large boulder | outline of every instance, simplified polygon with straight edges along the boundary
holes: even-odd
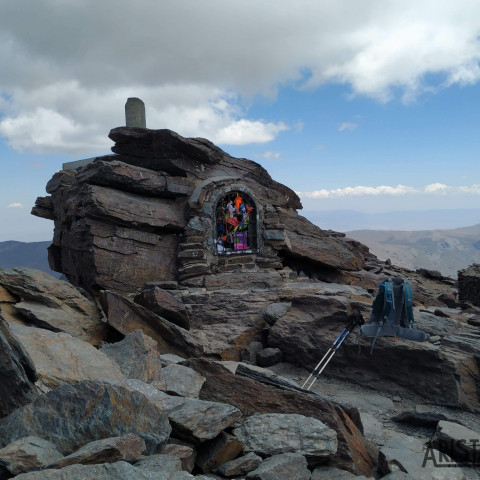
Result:
[[[162,366],[156,342],[140,330],[137,330],[132,333],[127,334],[123,340],[119,342],[111,344],[105,344],[100,350],[117,364],[124,375],[128,378],[135,378],[143,381],[149,383],[160,379]]]
[[[0,284],[10,292],[19,297],[22,301],[15,304],[17,311],[37,326],[57,332],[62,331],[98,346],[107,334],[105,324],[102,320],[100,312],[95,303],[84,295],[76,288],[67,282],[58,279],[42,271],[22,267],[0,271]]]
[[[35,384],[38,378],[36,370],[31,358],[20,342],[14,336],[4,318],[0,314],[0,418],[4,417],[17,408],[34,400],[38,393]]]
[[[337,451],[337,437],[336,432],[317,419],[297,414],[273,414],[254,415],[250,416],[237,428],[233,432],[243,444],[246,452],[253,452],[264,457],[284,453],[299,453],[308,459],[310,463],[314,464],[334,456]]]
[[[85,381],[72,385],[63,385],[39,397],[33,402],[13,412],[3,420],[0,426],[0,445],[4,446],[25,436],[36,436],[53,442],[61,453],[68,455],[91,441],[133,433],[139,435],[145,442],[148,452],[152,453],[161,448],[170,435],[171,429],[168,419],[162,408],[139,392],[119,385],[95,381]]]
[[[44,329],[13,324],[11,329],[16,338],[33,361],[38,375],[39,385],[42,389],[50,389],[65,384],[72,384],[87,380],[121,379],[125,376],[114,361],[90,344],[65,333],[57,333]]]

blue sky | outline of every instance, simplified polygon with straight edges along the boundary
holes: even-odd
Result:
[[[306,215],[318,211],[353,210],[365,213],[404,210],[459,209],[480,208],[480,2],[469,1],[385,0],[299,0],[294,3],[284,0],[216,0],[114,1],[72,0],[3,0],[0,27],[0,155],[2,174],[0,184],[0,240],[51,240],[53,223],[29,215],[36,197],[45,195],[45,184],[64,162],[109,153],[108,130],[123,124],[125,99],[134,95],[145,100],[148,128],[169,128],[183,135],[207,137],[233,156],[250,158],[262,164],[274,178],[300,193]],[[473,209],[470,222],[462,216],[461,226],[480,222]]]

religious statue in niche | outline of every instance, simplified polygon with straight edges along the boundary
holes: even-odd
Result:
[[[255,239],[254,216],[254,203],[243,192],[233,191],[223,196],[216,205],[216,243],[217,253],[221,254],[244,253],[251,253],[254,246]]]

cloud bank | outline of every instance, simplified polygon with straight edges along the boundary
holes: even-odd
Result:
[[[147,125],[152,128],[171,128],[186,136],[204,136],[220,144],[266,143],[295,125],[287,125],[282,118],[268,121],[249,116],[248,105],[258,95],[274,100],[279,88],[287,86],[303,89],[314,89],[327,83],[349,84],[352,95],[364,95],[385,103],[398,94],[407,102],[424,93],[455,85],[469,85],[480,81],[480,3],[469,0],[364,0],[357,2],[346,0],[297,0],[294,5],[288,0],[232,0],[208,0],[207,5],[197,0],[138,0],[67,1],[53,0],[3,0],[0,21],[0,64],[7,67],[0,71],[0,133],[18,151],[73,153],[103,149],[109,146],[104,134],[124,121],[123,105],[129,96],[139,96],[147,104]]]
[[[363,186],[347,187],[339,189],[333,189],[329,190],[325,189],[307,192],[295,192],[303,199],[327,199],[349,197],[355,196],[359,197],[370,196],[379,196],[383,195],[390,196],[403,196],[411,194],[432,195],[480,195],[480,184],[475,184],[468,186],[449,186],[439,183],[435,183],[420,187],[415,187],[402,185],[392,186],[381,186],[373,187]]]

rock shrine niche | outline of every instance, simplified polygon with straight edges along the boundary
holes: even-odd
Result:
[[[257,206],[251,195],[240,189],[232,189],[221,194],[215,204],[215,219],[214,223],[215,253],[218,255],[247,254],[256,253],[258,248],[257,213]]]

